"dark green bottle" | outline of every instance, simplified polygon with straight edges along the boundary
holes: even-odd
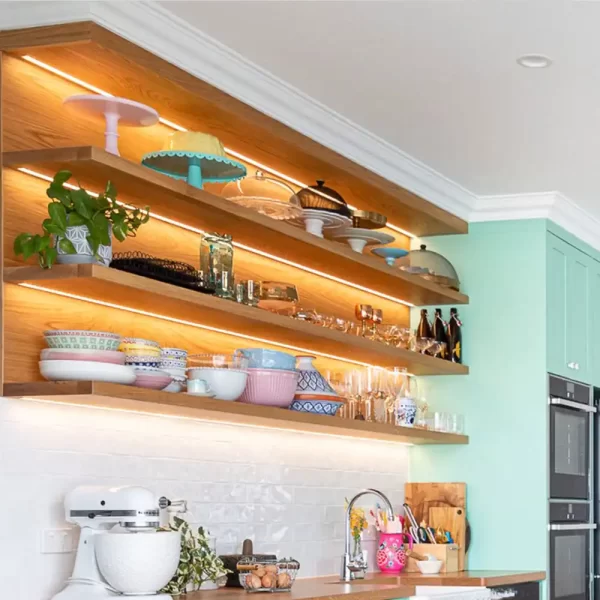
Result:
[[[462,363],[463,350],[462,345],[462,323],[458,316],[458,312],[456,308],[451,308],[450,313],[450,319],[448,323],[448,334],[450,342],[451,354],[451,362]]]
[[[441,359],[451,360],[451,350],[447,330],[447,326],[442,317],[442,308],[435,308],[435,318],[432,327],[435,340],[443,345],[439,355]]]

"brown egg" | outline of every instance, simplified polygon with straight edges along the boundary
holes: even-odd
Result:
[[[268,573],[276,574],[277,572],[277,565],[266,565],[265,567],[265,571]]]
[[[266,573],[267,572],[263,565],[259,565],[256,567],[258,567],[255,571],[255,575],[259,577],[260,578],[262,578]]]
[[[252,589],[257,589],[261,587],[262,586],[261,582],[261,578],[254,574],[250,575],[248,575],[246,579],[246,586]]]
[[[291,583],[291,578],[289,574],[285,573],[280,573],[277,577],[277,587],[280,588],[286,588],[290,587]]]
[[[262,586],[266,588],[271,588],[275,587],[276,583],[276,578],[274,574],[268,573],[262,577]]]

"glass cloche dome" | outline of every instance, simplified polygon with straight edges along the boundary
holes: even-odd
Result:
[[[440,254],[429,250],[422,244],[419,249],[411,251],[405,256],[397,260],[396,264],[401,270],[418,275],[428,280],[433,281],[442,286],[454,289],[459,291],[460,282],[456,271],[450,262]]]
[[[230,182],[224,187],[221,193],[227,200],[246,207],[277,220],[286,220],[298,218],[302,215],[302,208],[300,202],[293,189],[285,183],[276,179],[265,176],[263,172],[257,171],[255,176],[249,176],[239,180]]]

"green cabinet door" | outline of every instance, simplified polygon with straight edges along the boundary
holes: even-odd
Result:
[[[591,383],[591,373],[590,364],[591,358],[590,312],[591,286],[593,259],[574,248],[571,248],[571,253],[567,263],[567,369],[574,371],[573,378],[581,382]]]
[[[590,319],[591,313],[590,308],[592,288],[594,281],[593,273],[596,262],[585,254],[552,234],[548,234],[547,263],[547,318],[548,368],[550,372],[580,381],[591,383],[592,363],[592,352]]]
[[[568,250],[570,246],[552,234],[548,234],[547,257],[547,319],[548,371],[559,376],[569,376],[567,365],[567,322],[566,318],[567,312],[567,272]]]
[[[600,263],[594,261],[592,268],[590,284],[591,295],[590,314],[590,363],[591,383],[596,386],[600,387]]]

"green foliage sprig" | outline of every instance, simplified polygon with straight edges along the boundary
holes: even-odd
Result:
[[[74,189],[65,186],[73,174],[65,169],[56,173],[46,192],[51,201],[48,206],[48,216],[42,223],[43,234],[22,233],[15,238],[13,247],[16,255],[22,255],[25,260],[37,253],[40,266],[48,269],[55,263],[59,246],[62,253],[75,254],[76,250],[71,241],[65,237],[67,227],[85,225],[88,230],[87,240],[97,259],[99,245],[107,245],[111,243],[110,230],[121,243],[127,238],[135,236],[138,229],[149,220],[149,209],[127,208],[117,202],[117,190],[109,180],[104,192],[96,197],[81,187]]]
[[[198,528],[197,535],[193,531],[188,522],[178,517],[174,517],[173,522],[166,530],[179,531],[181,535],[181,551],[178,569],[169,584],[161,591],[168,594],[177,595],[186,593],[187,584],[192,584],[198,589],[204,582],[211,581],[215,582],[218,578],[232,571],[225,568],[223,562],[210,547],[209,538],[205,531],[202,527]]]

